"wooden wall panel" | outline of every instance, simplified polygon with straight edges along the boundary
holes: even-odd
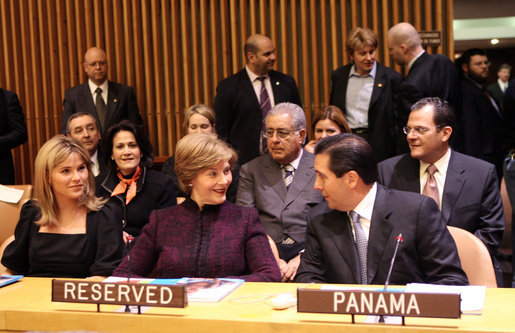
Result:
[[[331,86],[330,75],[332,70],[349,62],[345,49],[346,34],[355,26],[369,26],[381,37],[376,59],[403,73],[403,69],[393,63],[385,44],[386,33],[393,24],[403,21],[410,22],[420,29],[442,30],[443,45],[427,51],[454,55],[452,30],[453,0],[161,0],[57,0],[45,2],[36,0],[0,0],[0,86],[18,93],[27,120],[29,142],[13,151],[18,183],[32,183],[34,159],[40,146],[59,131],[64,90],[87,80],[82,67],[83,55],[87,47],[96,46],[104,48],[109,56],[109,79],[133,86],[136,92],[139,108],[146,125],[156,156],[172,155],[176,143],[182,135],[183,110],[194,103],[212,104],[217,83],[223,78],[241,69],[246,61],[242,49],[248,34],[263,33],[271,36],[277,46],[277,70],[290,74],[296,79],[309,123],[314,112],[328,104]]]

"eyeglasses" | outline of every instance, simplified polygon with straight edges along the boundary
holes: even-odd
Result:
[[[417,126],[413,128],[412,128],[408,126],[404,126],[403,129],[404,134],[408,135],[413,130],[416,135],[422,135],[426,133],[430,128]],[[437,132],[444,126],[440,125],[436,126],[436,130]]]
[[[263,133],[263,137],[270,138],[272,138],[277,131],[277,136],[282,139],[284,139],[288,137],[289,135],[294,134],[298,134],[299,130],[291,130],[291,131],[283,129],[273,130],[275,129],[267,129],[266,132]]]

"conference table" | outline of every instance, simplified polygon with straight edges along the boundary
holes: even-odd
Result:
[[[298,313],[296,308],[273,310],[266,298],[280,293],[294,292],[305,284],[283,283],[245,283],[218,303],[196,303],[190,302],[186,308],[148,308],[143,314],[117,312],[124,308],[118,305],[101,305],[99,313],[95,304],[61,303],[51,301],[51,278],[31,278],[25,277],[19,282],[0,288],[0,332],[33,331],[54,331],[135,332],[242,332],[246,333],[285,332],[376,332],[420,332],[424,331],[445,332],[515,332],[515,289],[487,289],[483,312],[479,315],[462,315],[460,319],[406,318],[406,326],[383,324],[364,324],[365,316],[356,316],[357,324],[351,324],[351,315],[329,314]]]

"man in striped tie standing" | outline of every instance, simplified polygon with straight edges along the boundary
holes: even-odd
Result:
[[[258,157],[242,166],[241,170],[236,203],[242,206],[256,207],[260,214],[261,222],[266,232],[274,241],[277,245],[280,258],[280,265],[283,281],[290,281],[294,278],[304,246],[307,213],[311,207],[323,201],[322,196],[313,187],[315,179],[314,164],[314,156],[302,148],[306,133],[306,122],[303,109],[298,105],[291,103],[280,103],[270,110],[267,116],[264,134],[268,151],[263,155]]]

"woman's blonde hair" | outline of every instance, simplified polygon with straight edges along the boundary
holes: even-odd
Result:
[[[185,192],[189,194],[191,193],[190,183],[198,174],[201,170],[215,165],[222,161],[229,161],[232,170],[238,157],[236,152],[224,141],[217,138],[216,134],[192,133],[181,139],[177,144],[175,154],[175,172],[178,178],[181,189]]]
[[[355,27],[351,32],[349,32],[346,43],[346,51],[348,56],[353,55],[354,51],[362,48],[367,46],[371,46],[375,49],[377,49],[378,42],[378,38],[374,31],[368,28]]]
[[[209,120],[211,126],[213,127],[215,124],[215,114],[214,110],[210,107],[206,105],[202,104],[197,104],[188,108],[184,113],[184,119],[183,124],[184,134],[188,133],[189,121],[192,115],[195,114],[199,114],[203,116]]]
[[[41,209],[41,215],[36,223],[41,226],[58,226],[57,216],[59,207],[58,206],[53,193],[51,181],[51,172],[55,167],[63,162],[74,153],[79,155],[83,159],[87,166],[88,172],[88,181],[85,185],[84,193],[79,200],[79,205],[82,205],[93,211],[97,211],[101,209],[106,200],[95,197],[95,186],[94,177],[91,168],[91,160],[88,151],[83,147],[81,143],[70,137],[62,135],[57,135],[43,144],[38,153],[35,162],[34,193],[34,200]]]

